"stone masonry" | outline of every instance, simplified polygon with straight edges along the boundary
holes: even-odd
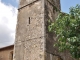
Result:
[[[48,20],[51,19],[49,20],[54,21],[58,14],[59,13],[54,10],[55,9],[54,6],[56,6],[60,11],[60,0],[20,0],[20,2],[18,12],[18,18],[16,30],[16,37],[14,49],[14,60],[74,60],[70,55],[68,52],[62,53],[58,52],[57,48],[53,47],[53,44],[55,43],[56,37],[55,39],[55,34],[53,33],[49,33],[48,30]]]

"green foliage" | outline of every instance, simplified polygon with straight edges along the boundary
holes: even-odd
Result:
[[[55,32],[57,36],[58,40],[58,42],[54,45],[57,46],[59,47],[59,51],[63,52],[63,51],[67,50],[71,53],[72,57],[77,58],[75,59],[79,59],[80,57],[80,5],[76,5],[76,7],[71,7],[70,10],[69,14],[64,13],[60,13],[57,18],[55,22],[51,23],[48,27],[49,31],[51,32]]]

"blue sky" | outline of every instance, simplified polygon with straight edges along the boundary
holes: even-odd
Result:
[[[18,7],[18,0],[0,0],[7,5],[9,5],[9,4],[15,7]]]
[[[15,38],[16,24],[17,18],[17,14],[18,10],[17,12],[19,1],[20,0],[0,0],[0,47],[3,47],[14,43]],[[61,2],[61,11],[64,12],[68,13],[69,12],[69,8],[72,6],[76,6],[76,4],[80,4],[80,0],[60,0]]]
[[[73,6],[76,6],[76,4],[80,4],[80,0],[61,0],[61,11],[63,12],[67,12],[68,13],[69,12],[69,8]]]
[[[76,6],[76,4],[80,4],[80,0],[60,0],[61,2],[61,11],[63,12],[67,12],[68,13],[69,12],[69,8],[72,6]],[[10,4],[15,7],[18,7],[18,0],[17,1],[15,0],[1,0],[2,2],[8,5]]]

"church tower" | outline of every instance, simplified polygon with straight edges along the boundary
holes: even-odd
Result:
[[[56,36],[52,33],[49,33],[48,30],[48,20],[54,21],[58,13],[55,11],[55,5],[60,11],[60,0],[20,0],[20,2],[18,10],[18,18],[16,32],[15,46],[14,49],[14,60],[58,60],[61,58],[58,59],[58,57],[60,56],[55,55],[56,52],[54,48],[53,49],[53,45],[55,38],[52,36]],[[57,58],[55,57],[57,56]]]

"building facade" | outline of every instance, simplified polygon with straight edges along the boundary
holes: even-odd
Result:
[[[56,6],[59,11],[60,9],[60,0],[20,0],[20,2],[18,12],[18,18],[16,32],[16,37],[14,49],[14,60],[75,60],[70,56],[71,55],[67,52],[62,53],[58,52],[57,48],[53,47],[53,43],[54,45],[56,38],[54,37],[56,37],[54,33],[52,33],[48,32],[48,20],[54,21],[56,18],[58,14],[58,13],[55,9]]]
[[[11,45],[6,47],[0,48],[0,60],[13,60],[13,55],[14,45]]]

